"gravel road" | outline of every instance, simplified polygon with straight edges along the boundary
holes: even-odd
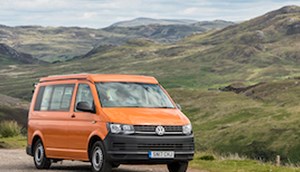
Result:
[[[89,172],[90,170],[90,164],[76,161],[64,161],[61,163],[56,163],[52,164],[50,170],[39,170],[35,169],[32,158],[25,153],[25,150],[19,149],[0,149],[0,171],[3,172],[33,172],[31,171],[38,172],[69,172],[74,171]],[[122,165],[118,168],[113,170],[113,172],[168,172],[168,171],[165,165]],[[189,169],[188,172],[201,172],[201,171],[193,169]]]

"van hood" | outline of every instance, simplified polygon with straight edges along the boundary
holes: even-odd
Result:
[[[103,112],[106,114],[109,119],[110,122],[115,123],[125,124],[136,125],[185,125],[191,123],[188,119],[180,110],[176,109],[151,108],[102,108]]]

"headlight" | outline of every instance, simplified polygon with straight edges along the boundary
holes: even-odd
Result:
[[[134,127],[132,125],[120,124],[108,124],[108,127],[111,133],[118,134],[133,134],[134,132]]]
[[[183,126],[182,129],[183,134],[190,135],[192,132],[192,125],[190,124]]]

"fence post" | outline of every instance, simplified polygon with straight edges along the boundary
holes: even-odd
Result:
[[[277,155],[276,158],[276,166],[280,166],[281,162],[280,161],[280,155]]]

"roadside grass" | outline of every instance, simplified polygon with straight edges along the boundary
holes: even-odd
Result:
[[[4,120],[0,122],[0,148],[7,149],[25,148],[26,144],[26,140],[27,140],[25,136],[21,134],[22,130],[21,132],[22,129],[16,121]]]
[[[200,157],[207,156],[211,156],[206,153],[199,153],[195,155],[194,159],[190,164],[191,167],[194,168],[209,172],[300,172],[300,168],[291,165],[287,166],[275,166],[274,164],[270,163],[266,163],[255,160],[251,160],[244,157],[240,157],[237,155],[222,156],[216,155],[214,154],[215,159],[213,160],[204,160]]]
[[[27,138],[25,136],[19,135],[18,136],[6,138],[0,138],[0,148],[3,149],[12,149],[25,148],[27,143]]]

